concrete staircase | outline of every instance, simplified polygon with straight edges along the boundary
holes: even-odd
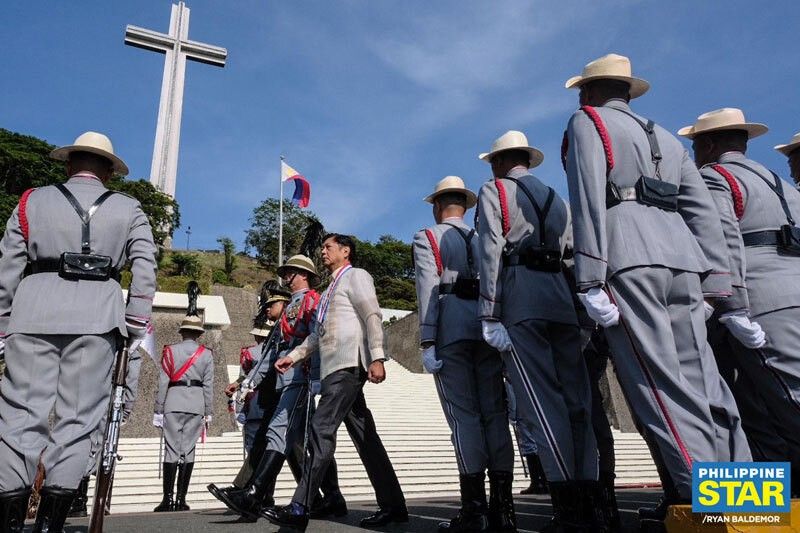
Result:
[[[366,384],[365,391],[367,402],[374,414],[380,435],[387,449],[407,498],[452,497],[458,494],[458,472],[449,433],[430,374],[413,374],[391,360],[387,365],[387,380],[381,385]],[[150,512],[161,499],[161,482],[158,478],[158,440],[153,438],[122,439],[120,452],[124,459],[118,464],[112,501],[112,513]],[[238,471],[243,458],[241,435],[234,433],[226,433],[197,446],[196,463],[187,501],[193,509],[220,507],[220,503],[206,491],[205,486],[211,482],[227,486]],[[657,474],[646,446],[637,434],[615,432],[616,445],[618,485],[654,485],[658,483]],[[343,427],[338,435],[336,455],[342,492],[349,501],[374,500],[374,494],[357,454]],[[284,468],[278,480],[275,496],[278,503],[288,502],[296,486],[288,468]],[[515,491],[528,485],[518,458],[515,473]]]

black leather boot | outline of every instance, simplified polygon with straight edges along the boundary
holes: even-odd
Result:
[[[193,461],[189,463],[181,463],[178,468],[177,487],[175,505],[175,511],[189,511],[190,507],[186,503],[186,498],[194,464]]]
[[[463,474],[459,476],[461,497],[461,508],[456,516],[448,522],[440,522],[438,529],[440,533],[484,532],[489,530],[488,512],[485,489],[485,473]]]
[[[260,462],[246,486],[241,491],[232,491],[221,495],[221,500],[232,510],[249,519],[258,517],[262,509],[264,500],[270,488],[274,488],[274,482],[282,467],[285,457],[282,453],[271,450],[266,450]]]
[[[521,495],[544,494],[548,494],[547,481],[545,473],[540,459],[538,454],[532,454],[530,455],[524,456],[528,466],[528,470],[530,478],[530,484],[528,488],[524,489],[520,492]]]
[[[309,520],[309,515],[306,509],[299,504],[293,502],[287,506],[267,509],[261,514],[271,523],[282,527],[286,527],[298,530],[303,531],[307,528]]]
[[[0,493],[0,533],[22,533],[24,527],[24,523],[27,513],[29,501],[32,492],[30,488],[24,488]]]
[[[614,482],[615,476],[613,472],[601,472],[599,481],[600,499],[606,518],[608,526],[610,532],[615,533],[622,531],[621,519],[618,504],[616,499]]]
[[[513,532],[517,531],[516,521],[512,491],[513,475],[511,472],[494,471],[489,471],[490,492],[489,505],[489,519],[491,530],[501,532]]]
[[[40,500],[35,525],[32,533],[63,533],[63,527],[73,501],[77,493],[77,489],[67,489],[51,486],[45,486],[40,491]]]
[[[544,533],[582,533],[590,531],[585,523],[583,516],[581,497],[577,489],[576,482],[572,481],[563,481],[559,482],[550,482],[549,487],[553,512],[553,518],[550,523],[541,530]]]
[[[227,493],[236,490],[240,490],[240,488],[233,485],[226,487],[222,488],[213,483],[211,483],[206,487],[209,492],[216,498],[221,501],[222,501],[220,494]]]
[[[605,505],[603,493],[603,487],[599,481],[590,480],[576,481],[578,496],[581,502],[580,513],[580,519],[587,531],[594,533],[610,533],[610,518]]]
[[[163,498],[161,502],[154,510],[154,512],[169,512],[174,511],[173,493],[178,465],[178,463],[165,463],[163,465]]]
[[[87,509],[89,476],[85,476],[81,481],[78,487],[76,496],[67,517],[84,517],[88,516]]]

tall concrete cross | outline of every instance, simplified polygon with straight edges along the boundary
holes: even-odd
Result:
[[[189,17],[190,11],[182,1],[172,5],[169,34],[165,34],[128,24],[125,33],[125,44],[165,54],[165,62],[150,180],[156,188],[174,198],[175,192],[186,61],[188,59],[220,67],[224,67],[227,56],[227,49],[188,39]]]

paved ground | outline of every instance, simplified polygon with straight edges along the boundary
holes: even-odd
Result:
[[[136,533],[217,532],[228,533],[275,532],[280,530],[263,519],[254,524],[236,523],[236,517],[221,509],[159,514],[149,513],[107,516],[104,531],[111,533]],[[436,531],[438,522],[453,517],[459,504],[452,500],[408,500],[410,522],[382,529],[390,533],[409,532],[427,532]],[[551,510],[548,497],[518,496],[515,501],[520,532],[536,532],[549,521]],[[660,491],[651,489],[625,489],[617,492],[626,531],[637,531],[636,509],[641,505],[652,503],[658,499]],[[362,531],[358,526],[358,522],[374,510],[374,506],[363,503],[350,504],[350,513],[338,521],[311,521],[307,532],[340,533]],[[87,532],[88,519],[72,519],[65,529],[65,533]]]

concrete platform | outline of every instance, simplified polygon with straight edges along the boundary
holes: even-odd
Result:
[[[105,518],[105,532],[112,533],[167,532],[171,533],[186,532],[200,533],[205,532],[236,533],[290,531],[280,529],[263,519],[255,523],[236,523],[237,517],[222,509],[217,508],[179,513],[141,513],[112,515]],[[457,511],[458,503],[455,499],[434,499],[408,499],[410,521],[406,524],[394,525],[380,530],[394,533],[405,532],[435,532],[440,521],[452,518]],[[520,533],[537,532],[548,523],[551,515],[550,499],[545,496],[515,496],[515,505]],[[653,504],[660,495],[660,490],[644,489],[624,489],[617,492],[625,530],[635,533],[638,529],[637,507]],[[307,532],[340,533],[362,531],[358,526],[360,520],[375,510],[374,503],[351,503],[349,515],[335,521],[312,521],[309,525]],[[72,519],[65,529],[65,533],[87,532],[88,519]],[[784,528],[787,533],[791,530]]]

